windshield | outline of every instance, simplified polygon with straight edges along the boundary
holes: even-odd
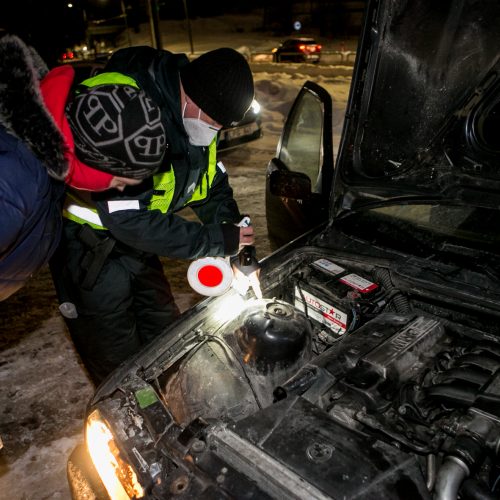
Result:
[[[437,252],[445,252],[471,257],[478,257],[484,252],[498,256],[500,247],[500,211],[496,210],[466,206],[458,206],[419,204],[399,205],[371,209],[354,214],[339,221],[340,225],[344,231],[368,241],[372,244],[381,246],[415,256],[430,257]]]

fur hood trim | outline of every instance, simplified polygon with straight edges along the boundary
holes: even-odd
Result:
[[[65,155],[64,139],[50,114],[45,107],[40,91],[39,79],[44,72],[33,52],[18,37],[11,35],[0,38],[0,124],[10,133],[25,143],[31,151],[46,167],[49,175],[60,180],[64,179],[68,169],[68,165]]]

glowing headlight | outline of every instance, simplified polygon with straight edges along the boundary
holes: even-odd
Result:
[[[261,108],[260,104],[254,99],[251,104],[252,111],[256,114],[257,114],[260,112]]]
[[[102,418],[96,409],[88,416],[86,427],[86,444],[95,467],[99,474],[104,484],[109,495],[112,500],[128,500],[131,498],[143,498],[144,492],[132,467],[123,460],[115,443],[113,434],[108,426]]]

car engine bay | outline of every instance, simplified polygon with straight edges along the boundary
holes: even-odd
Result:
[[[442,281],[415,280],[411,268],[421,264],[407,259],[395,268],[337,256],[312,248],[291,253],[265,280],[266,299],[243,299],[235,293],[230,304],[220,298],[223,316],[201,314],[194,319],[192,331],[172,341],[150,366],[127,376],[113,398],[99,402],[100,411],[117,429],[127,462],[136,464],[151,498],[162,498],[168,493],[187,498],[224,495],[251,498],[494,498],[500,493],[500,338],[494,315],[463,286],[461,293],[469,295],[470,308],[457,306],[452,293],[448,294]],[[143,404],[138,393],[155,392],[150,404]],[[436,278],[444,269],[432,268],[428,278]],[[451,279],[449,291],[458,284]],[[490,300],[498,290],[491,289]]]

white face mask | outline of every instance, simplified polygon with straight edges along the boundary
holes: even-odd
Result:
[[[209,146],[216,135],[219,129],[206,123],[200,119],[201,113],[201,108],[199,111],[197,118],[188,118],[184,117],[187,101],[184,106],[182,116],[184,127],[189,137],[189,142],[195,146]]]

